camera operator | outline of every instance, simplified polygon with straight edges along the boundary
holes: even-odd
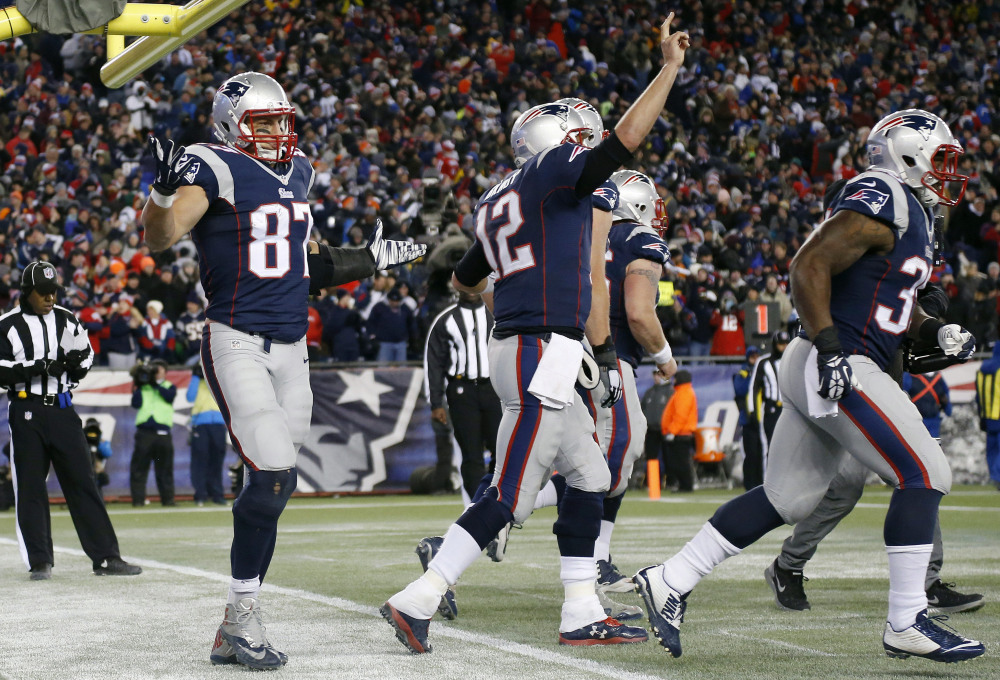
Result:
[[[96,418],[88,418],[84,425],[84,432],[90,451],[95,480],[100,491],[110,483],[109,474],[105,471],[106,461],[113,455],[109,442],[103,439],[101,427]]]
[[[146,504],[146,484],[151,462],[154,466],[156,483],[162,506],[169,507],[175,505],[173,472],[174,450],[171,433],[174,413],[173,403],[178,389],[166,379],[167,363],[160,358],[148,363],[137,363],[131,371],[133,379],[132,407],[138,410],[136,421],[135,444],[130,466],[130,486],[133,506],[140,507]]]
[[[16,486],[16,515],[20,552],[33,580],[49,580],[54,561],[46,480],[50,466],[54,467],[84,552],[92,561],[95,575],[135,575],[142,569],[122,561],[116,536],[95,479],[82,424],[73,407],[71,391],[91,368],[94,357],[85,328],[67,308],[54,306],[60,289],[55,266],[46,262],[31,262],[22,273],[20,307],[0,318],[0,384],[8,389],[11,439],[11,464]]]

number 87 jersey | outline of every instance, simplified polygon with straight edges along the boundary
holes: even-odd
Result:
[[[895,245],[889,254],[867,253],[845,270],[832,278],[830,311],[846,353],[867,355],[884,371],[890,363],[909,326],[917,291],[925,286],[931,274],[933,259],[933,212],[919,202],[912,190],[891,174],[873,169],[849,181],[830,205],[828,215],[832,215],[841,210],[851,210],[884,224],[894,232]]]
[[[196,158],[184,176],[184,184],[200,186],[206,194],[210,206],[191,232],[199,254],[201,280],[209,302],[205,317],[245,332],[256,332],[281,342],[294,342],[304,337],[308,323],[308,271],[306,255],[312,220],[307,196],[314,178],[314,170],[304,154],[296,148],[290,163],[268,164],[224,146],[212,144],[195,144],[187,147],[186,153]]]

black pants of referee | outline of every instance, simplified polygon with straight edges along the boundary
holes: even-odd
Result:
[[[166,506],[174,505],[175,488],[174,481],[174,450],[172,438],[170,433],[161,434],[149,429],[137,428],[135,438],[135,446],[130,465],[130,489],[133,507],[144,505],[146,497],[146,487],[150,466],[154,466],[156,483],[161,503]]]
[[[446,394],[451,422],[462,456],[460,470],[463,487],[472,499],[486,471],[483,455],[484,449],[492,453],[490,467],[492,473],[496,457],[495,452],[498,430],[502,415],[502,407],[489,379],[472,380],[460,379],[449,379]],[[439,453],[439,466],[443,462]]]
[[[28,568],[54,564],[48,491],[46,481],[50,466],[54,469],[84,552],[96,564],[120,555],[117,538],[95,480],[90,453],[81,420],[72,407],[47,406],[39,401],[14,399],[10,404],[8,416],[11,433],[11,461],[16,494],[16,515],[21,554]]]

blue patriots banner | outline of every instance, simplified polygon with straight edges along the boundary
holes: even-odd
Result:
[[[314,398],[311,431],[298,456],[298,493],[408,491],[410,478],[416,468],[436,463],[434,434],[430,422],[430,410],[422,391],[423,371],[418,367],[360,367],[348,369],[314,370],[310,376]],[[105,498],[129,499],[129,465],[134,445],[136,411],[130,407],[132,380],[126,371],[94,370],[74,393],[74,405],[82,420],[96,418],[114,453],[105,466],[111,482],[104,490]],[[685,365],[692,375],[699,406],[699,424],[720,427],[719,443],[724,445],[738,438],[732,380],[738,364],[709,364]],[[166,377],[178,388],[172,434],[175,451],[174,476],[178,496],[192,495],[190,479],[189,417],[191,405],[184,396],[192,374],[187,370],[171,370]],[[974,377],[979,361],[945,369],[943,373],[951,388],[953,403],[969,403],[974,397]],[[652,385],[652,365],[641,365],[635,375],[640,396]],[[0,429],[7,430],[6,396],[0,396]],[[63,495],[54,474],[49,475],[49,490],[52,497]],[[150,470],[146,493],[156,494],[154,476]],[[227,454],[226,465],[238,461],[231,446]],[[0,456],[0,464],[8,464],[6,456]]]

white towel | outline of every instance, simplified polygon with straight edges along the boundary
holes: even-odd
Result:
[[[837,401],[822,398],[819,394],[819,375],[817,365],[817,350],[814,345],[810,350],[806,360],[805,379],[809,416],[813,418],[819,418],[827,416],[836,416],[839,410]]]
[[[549,342],[543,352],[540,362],[528,387],[528,392],[539,398],[544,406],[560,409],[573,402],[575,391],[575,386],[583,355],[584,349],[581,342],[553,333]]]

